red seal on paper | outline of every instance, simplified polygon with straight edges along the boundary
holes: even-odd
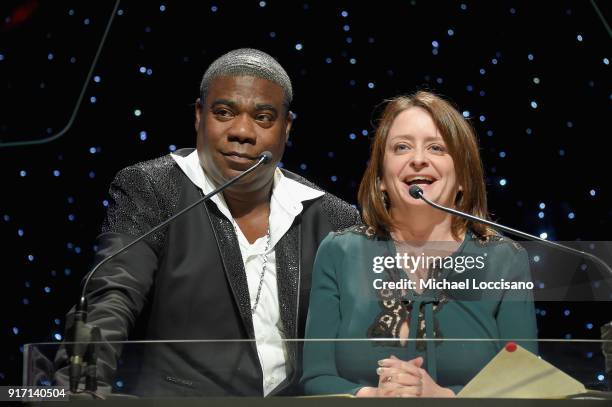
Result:
[[[505,346],[506,351],[511,352],[512,352],[516,351],[517,347],[516,343],[512,342],[508,342]]]

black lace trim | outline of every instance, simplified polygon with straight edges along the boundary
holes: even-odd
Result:
[[[366,225],[359,224],[334,232],[336,235],[340,235],[348,233],[353,233],[357,234],[362,235],[369,239],[374,239],[377,237],[372,228]]]
[[[384,289],[378,291],[380,312],[368,329],[367,334],[367,338],[380,339],[384,339],[389,338],[394,339],[389,341],[373,341],[374,346],[385,346],[406,347],[407,341],[400,340],[408,338],[401,338],[400,333],[401,328],[404,322],[409,326],[412,315],[415,311],[414,306],[414,300],[407,295],[402,296],[397,292],[400,290],[392,290]],[[433,334],[434,338],[443,338],[436,315],[449,299],[443,291],[437,291],[433,293],[436,298],[431,301],[433,310]],[[426,324],[424,312],[425,302],[421,302],[421,306],[418,310],[417,332],[413,337],[418,340],[427,338],[426,331]],[[386,270],[388,277],[385,281],[400,281],[399,277],[403,271],[401,270]],[[425,350],[427,344],[423,341],[417,341],[416,345],[416,349],[421,352]],[[441,272],[435,269],[430,272],[430,277]]]

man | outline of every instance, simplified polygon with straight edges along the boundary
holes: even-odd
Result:
[[[292,124],[290,79],[282,67],[269,55],[255,49],[238,49],[222,56],[211,64],[203,77],[200,97],[196,103],[197,150],[185,149],[170,155],[128,167],[118,173],[110,188],[111,201],[98,243],[97,262],[224,182],[252,166],[263,151],[272,152],[271,163],[259,168],[207,202],[187,213],[165,228],[105,265],[89,282],[89,324],[100,327],[105,341],[120,341],[129,339],[182,340],[204,339],[219,340],[255,339],[255,343],[169,343],[143,346],[143,355],[137,372],[124,370],[122,380],[131,375],[139,380],[125,384],[146,395],[252,395],[289,394],[300,373],[300,347],[283,344],[282,338],[303,338],[308,305],[312,266],[319,243],[330,231],[342,229],[359,222],[358,212],[351,206],[293,173],[278,168]],[[109,374],[115,371],[120,349],[114,347],[101,351],[102,370]]]

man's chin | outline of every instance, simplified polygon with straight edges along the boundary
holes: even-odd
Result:
[[[240,179],[235,182],[232,186],[239,186],[242,188],[251,187],[247,189],[255,189],[263,187],[267,182],[262,178],[266,177],[261,168],[259,168],[254,171],[246,175]],[[244,173],[244,170],[240,169],[235,169],[227,168],[223,173],[224,183]],[[251,167],[249,166],[247,169]]]
[[[225,172],[239,173],[247,170],[256,164],[257,164],[257,160],[252,160],[239,157],[228,157],[225,163],[224,168]]]
[[[206,171],[207,175],[216,183],[223,183],[229,181],[229,180],[238,176],[252,166],[250,165],[244,165],[238,164],[226,165],[226,163],[222,163],[225,165],[216,165],[214,169],[209,169],[212,171]],[[250,179],[250,174],[245,177]],[[211,172],[215,174],[211,178]],[[242,178],[241,180],[237,182],[243,182]]]

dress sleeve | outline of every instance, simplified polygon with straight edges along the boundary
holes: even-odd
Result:
[[[518,290],[506,290],[502,298],[496,317],[500,338],[505,339],[516,339],[518,344],[535,354],[538,352],[537,337],[537,327],[535,314],[533,292],[530,290]],[[527,282],[531,281],[531,274],[527,251],[522,248],[516,252],[509,262],[509,266],[506,281]],[[521,339],[526,339],[532,341],[518,341]]]
[[[344,254],[342,249],[335,241],[333,231],[324,239],[319,248],[315,259],[310,300],[310,305],[306,325],[306,341],[304,345],[303,374],[301,381],[306,395],[331,394],[354,394],[363,386],[340,377],[336,366],[335,345],[334,341],[308,341],[316,339],[337,339],[341,320],[340,303],[340,296],[338,284],[339,265]]]

